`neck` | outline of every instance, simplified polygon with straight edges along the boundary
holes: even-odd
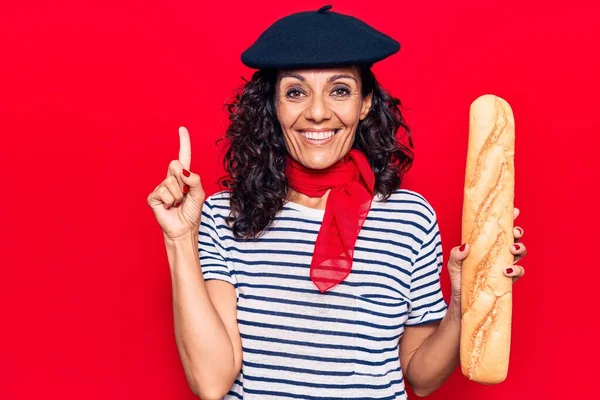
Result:
[[[326,206],[328,196],[331,190],[327,190],[327,191],[323,196],[319,197],[310,197],[291,189],[288,190],[287,200],[301,205],[306,207],[324,210]]]

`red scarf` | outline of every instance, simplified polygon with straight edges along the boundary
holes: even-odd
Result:
[[[360,150],[352,149],[344,158],[325,170],[315,170],[307,168],[289,156],[286,163],[286,174],[289,186],[296,191],[310,197],[321,197],[331,188],[326,204],[324,218],[316,240],[310,271],[310,277],[319,290],[323,293],[341,282],[349,275],[352,266],[355,243],[371,206],[374,193],[375,176],[366,157]]]

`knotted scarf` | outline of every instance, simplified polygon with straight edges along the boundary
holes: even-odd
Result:
[[[321,197],[331,188],[326,204],[324,216],[316,241],[310,268],[310,277],[313,282],[322,293],[342,282],[349,274],[351,270],[356,240],[370,209],[374,193],[375,178],[374,173],[365,155],[360,150],[352,149],[344,158],[328,168],[323,170],[309,169],[290,157],[286,160],[286,171],[289,187],[298,192],[310,197]]]

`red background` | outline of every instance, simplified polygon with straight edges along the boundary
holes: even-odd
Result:
[[[4,399],[60,398],[65,399],[191,399],[173,338],[170,277],[162,237],[145,198],[165,176],[169,161],[178,155],[178,125],[187,125],[192,137],[192,170],[201,174],[208,194],[218,190],[214,182],[222,172],[214,141],[224,133],[227,121],[222,104],[252,71],[242,65],[238,56],[273,20],[292,12],[316,9],[327,2],[216,1],[126,2],[109,0],[100,3],[74,2],[5,2],[0,13],[0,190],[1,260],[0,297],[0,397]],[[598,8],[580,1],[559,2],[511,0],[487,1],[451,1],[332,2],[335,11],[356,15],[402,42],[402,51],[374,67],[381,82],[407,106],[406,116],[414,134],[416,160],[405,186],[426,196],[439,214],[446,261],[451,248],[459,244],[469,104],[482,93],[494,93],[510,102],[516,119],[516,205],[523,211],[516,223],[524,228],[529,255],[522,262],[528,273],[515,287],[510,375],[503,384],[486,387],[467,381],[458,370],[431,399],[598,399],[595,372],[600,355],[595,337],[597,263],[597,205],[599,122]],[[448,299],[450,282],[444,270],[443,289]]]

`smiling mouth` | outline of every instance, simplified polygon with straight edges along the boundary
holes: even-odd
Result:
[[[305,138],[312,141],[325,141],[331,138],[336,134],[338,133],[340,129],[333,129],[335,130],[323,131],[318,131],[318,132],[306,130],[304,131],[299,131],[299,134]]]

